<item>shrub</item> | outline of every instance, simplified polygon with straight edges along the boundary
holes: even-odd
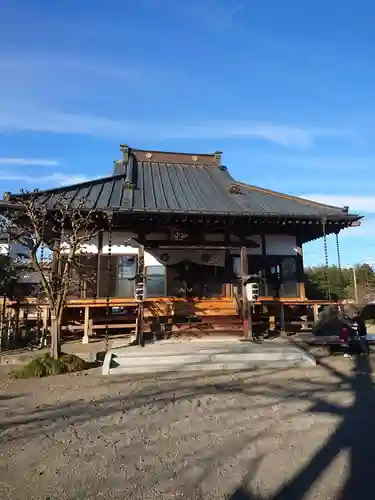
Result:
[[[67,368],[67,372],[72,372],[81,371],[86,369],[89,367],[89,363],[85,362],[84,360],[73,354],[65,354],[61,356],[60,360]]]
[[[42,377],[80,371],[87,369],[90,365],[80,358],[72,354],[64,354],[59,359],[55,359],[50,356],[50,354],[47,354],[34,359],[20,369],[15,371],[12,375],[16,378],[21,378]]]

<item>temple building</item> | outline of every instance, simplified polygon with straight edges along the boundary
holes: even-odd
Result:
[[[162,321],[178,317],[239,317],[241,308],[241,279],[245,273],[256,277],[259,283],[258,314],[272,313],[272,305],[281,302],[286,304],[307,303],[309,299],[305,293],[303,266],[303,244],[333,234],[358,223],[359,215],[349,213],[348,207],[342,208],[323,204],[236,181],[222,162],[222,153],[193,154],[134,149],[121,145],[122,159],[115,162],[112,175],[78,184],[39,192],[40,200],[48,209],[53,210],[57,199],[61,194],[72,204],[84,198],[87,208],[111,213],[111,228],[102,232],[82,250],[80,258],[85,267],[95,274],[96,280],[85,283],[83,279],[81,288],[70,295],[68,307],[93,309],[89,314],[94,322],[101,299],[109,301],[113,312],[135,303],[135,279],[139,245],[144,249],[146,278],[145,301],[145,317],[160,317]],[[13,201],[10,193],[8,202]]]

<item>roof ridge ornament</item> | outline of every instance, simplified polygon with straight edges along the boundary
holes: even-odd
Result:
[[[130,149],[128,145],[121,145],[120,148],[121,153],[122,151],[123,156],[123,160],[124,162],[128,162],[129,160],[129,156],[131,153],[131,147]]]
[[[220,151],[216,151],[214,154],[214,158],[216,163],[219,167],[221,167],[222,161],[222,154],[224,154]]]

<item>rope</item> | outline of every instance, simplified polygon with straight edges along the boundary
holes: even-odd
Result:
[[[136,325],[137,323],[136,332],[138,345],[144,346],[143,323],[144,308],[145,278],[145,271],[144,250],[143,246],[138,249],[138,257],[136,285],[137,316]],[[141,287],[142,292],[139,295],[137,292],[137,287]]]
[[[107,322],[105,332],[105,337],[106,351],[108,348],[108,335],[109,331],[108,324],[108,320],[110,307],[111,285],[112,260],[112,213],[108,217],[108,258],[107,262],[108,280],[108,284],[106,302],[106,310]]]
[[[341,293],[345,292],[344,291],[344,281],[342,269],[341,264],[340,246],[339,241],[339,234],[338,231],[335,235],[336,239],[336,241],[337,261],[338,265],[340,281],[340,285]]]
[[[339,267],[341,278],[342,276],[341,261],[340,250],[339,239],[339,235],[340,234],[336,233],[336,247],[337,253],[338,269]]]

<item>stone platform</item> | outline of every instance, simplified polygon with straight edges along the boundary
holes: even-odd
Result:
[[[188,371],[241,370],[271,366],[313,366],[317,363],[312,356],[302,349],[282,339],[271,341],[266,341],[260,344],[233,339],[213,339],[201,340],[164,341],[140,347],[136,346],[120,347],[116,349],[110,349],[105,356],[102,374],[107,375],[116,375],[138,373],[157,373],[175,371]]]

